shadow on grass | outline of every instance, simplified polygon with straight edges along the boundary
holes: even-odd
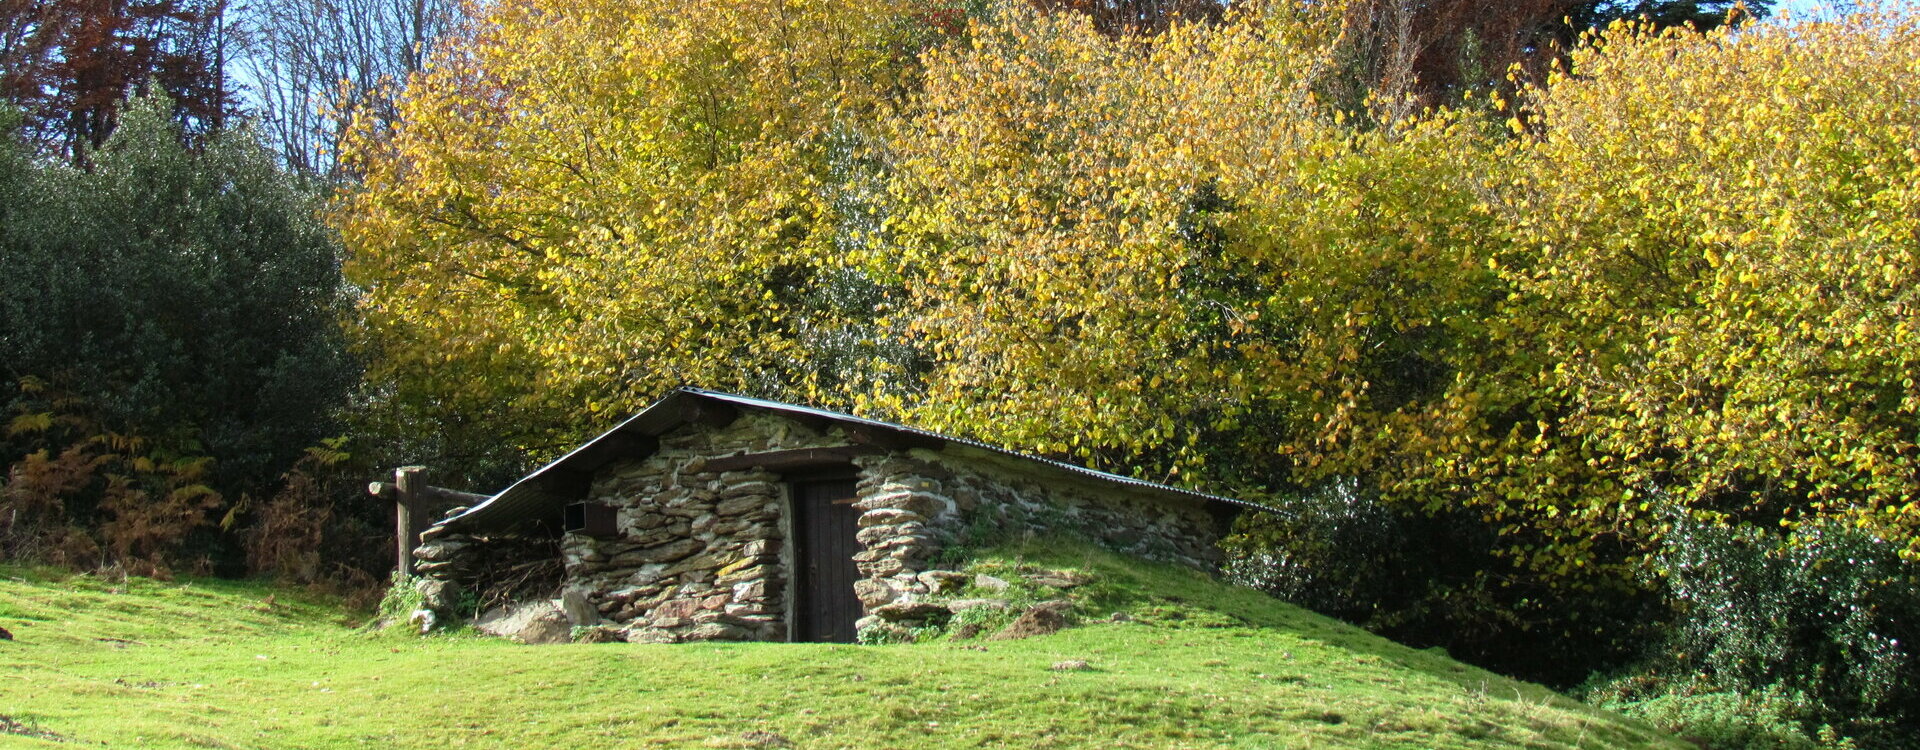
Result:
[[[1206,573],[1177,565],[1147,562],[1074,539],[1042,538],[991,548],[974,556],[974,569],[1013,575],[1044,570],[1064,570],[1084,574],[1088,582],[1069,591],[1083,627],[1158,627],[1172,632],[1200,630],[1296,645],[1317,650],[1329,649],[1350,664],[1400,668],[1455,685],[1466,703],[1503,707],[1502,712],[1527,721],[1546,739],[1578,745],[1627,745],[1661,741],[1662,735],[1650,726],[1574,700],[1539,685],[1513,680],[1450,658],[1441,650],[1418,650],[1394,642],[1347,623],[1286,603],[1257,590],[1228,584]],[[1307,711],[1291,719],[1338,724],[1345,719],[1336,711]],[[1298,673],[1255,676],[1277,682],[1306,683],[1320,676]],[[1165,644],[1178,647],[1177,638],[1167,638]]]

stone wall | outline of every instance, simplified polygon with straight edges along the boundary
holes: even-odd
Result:
[[[849,440],[837,425],[821,432],[784,417],[747,411],[723,429],[689,424],[664,435],[649,457],[610,463],[596,471],[587,499],[616,507],[616,535],[603,539],[568,533],[557,542],[564,569],[563,599],[581,603],[575,626],[605,624],[630,641],[786,640],[789,634],[791,534],[785,478],[765,470],[716,472],[705,469],[710,458],[795,449],[848,446]],[[1196,501],[1113,484],[956,443],[939,450],[894,450],[857,457],[858,571],[855,593],[865,610],[859,629],[912,627],[947,614],[933,597],[966,577],[940,568],[941,553],[956,544],[981,545],[1036,534],[1074,534],[1134,555],[1210,569],[1217,563],[1213,519]],[[474,566],[460,561],[482,547],[470,537],[445,537],[422,546],[423,573],[452,581]]]
[[[951,446],[939,453],[917,452],[929,475],[943,469],[949,476],[943,480],[960,513],[968,519],[967,534],[989,538],[968,540],[973,544],[1031,534],[1063,534],[1081,537],[1123,553],[1212,571],[1221,562],[1215,518],[1198,499],[1168,495],[1160,491],[1130,487],[966,446]]]
[[[567,589],[581,593],[609,622],[624,629],[629,640],[652,642],[691,640],[786,640],[786,499],[781,477],[766,471],[707,472],[702,465],[711,457],[848,444],[835,428],[823,434],[786,418],[748,412],[721,429],[689,424],[663,436],[655,453],[643,459],[611,463],[596,473],[588,500],[617,507],[617,538],[597,539],[577,534],[563,536],[561,547],[567,569]]]
[[[532,598],[558,596],[564,573],[559,565],[557,540],[550,537],[512,533],[475,535],[449,532],[446,527],[434,526],[422,533],[422,542],[414,551],[416,573],[421,577],[415,586],[423,596],[423,606],[440,619],[461,615],[461,608],[486,607]],[[467,509],[461,506],[445,513],[447,519]]]
[[[856,592],[868,614],[858,627],[914,627],[947,613],[928,599],[967,578],[938,568],[939,554],[953,544],[981,545],[1033,535],[1059,534],[1082,537],[1128,554],[1210,570],[1219,562],[1213,517],[1196,501],[1132,489],[962,445],[950,444],[941,451],[919,450],[861,457],[859,540],[866,549],[855,557],[865,578],[856,583]]]

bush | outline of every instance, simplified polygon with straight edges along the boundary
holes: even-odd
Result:
[[[1643,700],[1599,699],[1600,705],[1632,715],[1674,733],[1699,746],[1713,750],[1842,750],[1857,747],[1851,740],[1840,737],[1831,726],[1822,724],[1810,732],[1809,726],[1817,723],[1818,708],[1803,694],[1770,687],[1753,693],[1714,692],[1666,694]]]
[[[1226,573],[1231,580],[1419,648],[1441,646],[1455,658],[1510,675],[1562,687],[1576,685],[1593,671],[1631,658],[1659,601],[1645,587],[1619,584],[1607,576],[1589,576],[1583,587],[1550,584],[1524,570],[1524,562],[1501,553],[1508,540],[1472,513],[1395,507],[1359,481],[1340,479],[1310,491],[1261,498],[1281,513],[1246,514],[1223,544],[1228,554]]]
[[[1336,480],[1311,491],[1277,496],[1267,501],[1281,513],[1247,518],[1228,545],[1234,551],[1225,567],[1231,581],[1261,589],[1282,599],[1327,614],[1366,623],[1382,610],[1396,609],[1397,600],[1405,600],[1409,587],[1396,579],[1408,521],[1348,480]]]
[[[9,488],[0,502],[8,520],[0,532],[0,554],[36,553],[82,565],[124,563],[143,573],[181,566],[200,572],[241,573],[243,556],[235,539],[214,527],[219,511],[247,496],[271,496],[308,447],[339,429],[335,419],[357,377],[338,323],[348,304],[336,237],[319,222],[319,194],[286,171],[246,130],[215,133],[188,147],[165,99],[154,97],[130,101],[115,135],[81,169],[36,158],[14,138],[15,118],[0,111],[0,267],[0,357],[11,392],[0,390],[0,411],[8,417],[0,448]]]
[[[1832,747],[1842,737],[1872,748],[1920,748],[1920,664],[1911,647],[1920,632],[1920,563],[1900,558],[1897,544],[1851,526],[1812,525],[1786,533],[1681,520],[1655,558],[1677,610],[1661,647],[1626,674],[1589,686],[1589,697],[1711,742],[1708,747]]]
[[[414,612],[426,608],[424,595],[420,591],[418,585],[421,580],[419,576],[408,576],[396,571],[390,577],[389,586],[378,605],[376,612],[376,623],[380,626],[408,623]]]

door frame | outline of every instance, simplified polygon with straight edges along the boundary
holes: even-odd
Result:
[[[803,561],[803,545],[800,535],[797,485],[820,481],[851,480],[857,484],[864,476],[859,468],[851,463],[833,463],[787,470],[780,473],[780,488],[783,512],[780,521],[782,540],[780,560],[784,573],[783,612],[785,624],[785,642],[798,644],[799,626],[804,594],[800,589],[800,565]]]

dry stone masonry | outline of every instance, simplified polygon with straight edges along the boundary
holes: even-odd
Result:
[[[791,476],[730,460],[719,470],[708,467],[718,459],[812,448],[855,449],[843,471],[857,480],[856,595],[861,609],[860,631],[895,631],[948,617],[955,609],[996,604],[940,597],[973,581],[942,556],[957,545],[975,546],[1029,534],[1076,534],[1122,552],[1209,569],[1216,565],[1217,521],[1201,502],[1101,480],[1044,463],[955,442],[936,447],[876,445],[845,425],[744,409],[740,417],[721,427],[689,422],[659,435],[651,453],[607,462],[595,469],[584,500],[614,508],[612,534],[518,532],[490,536],[431,528],[416,551],[423,595],[445,622],[465,593],[499,583],[481,579],[544,551],[558,576],[533,597],[550,624],[557,610],[565,613],[576,638],[654,643],[724,640],[789,641],[795,616],[794,539]],[[505,613],[492,613],[490,619],[510,623]]]

